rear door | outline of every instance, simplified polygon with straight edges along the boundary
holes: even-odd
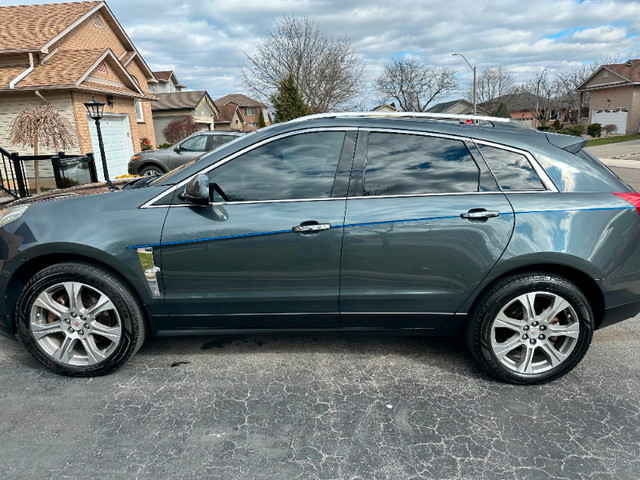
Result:
[[[464,301],[493,267],[506,247],[512,233],[514,218],[511,206],[496,184],[482,157],[471,142],[451,137],[430,136],[418,132],[374,131],[359,134],[357,159],[347,201],[343,248],[340,297],[341,323],[344,327],[434,328],[452,317]]]

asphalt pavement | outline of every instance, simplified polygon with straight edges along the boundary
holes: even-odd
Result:
[[[58,376],[41,367],[19,343],[0,337],[0,478],[29,479],[335,479],[640,479],[640,316],[596,332],[591,348],[579,366],[564,378],[542,386],[515,386],[499,383],[481,372],[458,339],[445,338],[291,334],[151,339],[122,369],[106,377],[75,379]],[[623,167],[617,170],[629,182],[627,175],[640,169]]]

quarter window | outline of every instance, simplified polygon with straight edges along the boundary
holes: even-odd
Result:
[[[524,155],[501,149],[482,145],[478,145],[481,152],[495,176],[500,187],[504,190],[539,190],[544,189],[544,186],[528,160]]]
[[[363,190],[365,196],[408,195],[438,193],[473,192],[479,191],[480,171],[465,145],[462,141],[441,138],[407,134],[381,133],[370,133]]]
[[[278,200],[330,197],[345,136],[345,132],[317,132],[286,137],[261,146],[250,151],[209,172],[209,181],[225,194],[229,201],[255,201]],[[221,201],[216,192],[213,201]]]

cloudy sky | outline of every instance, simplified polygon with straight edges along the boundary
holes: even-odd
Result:
[[[413,55],[428,64],[456,68],[461,89],[454,97],[464,96],[472,81],[472,72],[461,58],[452,56],[452,52],[461,52],[479,69],[502,64],[519,82],[546,68],[550,73],[559,72],[584,63],[590,63],[603,56],[614,56],[621,61],[631,58],[640,58],[640,0],[537,0],[528,2],[503,0],[394,0],[107,0],[108,5],[153,70],[174,70],[179,80],[193,90],[206,89],[214,99],[229,93],[247,92],[241,80],[239,66],[266,34],[283,15],[307,16],[315,20],[326,34],[339,36],[347,34],[365,67],[369,90],[361,92],[366,105],[376,104],[379,99],[371,89],[370,81],[380,73],[386,61],[392,56]],[[0,0],[0,6],[36,2]]]

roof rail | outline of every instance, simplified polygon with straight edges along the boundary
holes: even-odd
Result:
[[[313,119],[330,118],[361,117],[404,118],[421,118],[449,120],[458,120],[464,122],[471,120],[498,123],[514,123],[520,126],[524,126],[519,122],[506,118],[474,115],[447,114],[420,112],[384,112],[372,111],[370,112],[340,112],[315,114],[297,118],[290,121],[294,122]]]

